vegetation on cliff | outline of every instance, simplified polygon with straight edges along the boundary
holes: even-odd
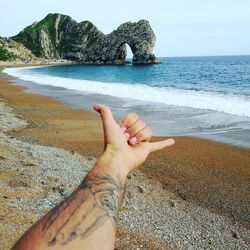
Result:
[[[37,57],[49,59],[66,59],[88,64],[122,64],[126,62],[126,43],[130,46],[133,53],[133,64],[147,64],[158,63],[158,61],[152,52],[155,45],[156,37],[148,21],[142,20],[134,23],[128,22],[121,25],[111,33],[107,35],[103,34],[94,24],[88,21],[85,21],[78,23],[69,16],[60,14],[48,14],[44,19],[27,27],[15,36],[10,38],[16,42],[23,45]],[[10,58],[10,54],[2,53],[8,56],[4,56]]]
[[[9,51],[6,47],[7,47],[6,44],[5,40],[4,42],[5,39],[0,37],[0,61],[11,61],[16,59],[16,57],[14,53]]]
[[[31,52],[30,50],[25,47],[21,44],[9,38],[4,38],[0,37],[0,61],[16,61],[29,62],[34,60],[37,59]]]

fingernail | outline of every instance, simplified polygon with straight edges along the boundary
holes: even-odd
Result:
[[[124,134],[127,140],[131,137],[130,136],[129,133],[126,133]]]
[[[126,127],[122,127],[121,129],[123,133],[124,132],[126,131]]]
[[[130,143],[134,145],[137,141],[137,138],[136,137],[132,137],[129,141]]]

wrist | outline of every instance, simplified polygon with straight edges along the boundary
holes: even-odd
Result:
[[[124,158],[122,155],[110,149],[106,149],[105,151],[97,161],[95,165],[93,170],[100,172],[102,172],[110,175],[114,177],[118,177],[122,183],[125,183],[128,174],[129,174],[131,167],[130,169]]]

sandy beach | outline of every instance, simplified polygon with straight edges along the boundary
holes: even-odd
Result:
[[[248,249],[250,242],[249,232],[250,222],[249,182],[250,178],[250,149],[234,146],[198,138],[188,137],[175,137],[176,145],[163,151],[152,154],[142,167],[129,175],[125,199],[121,210],[116,245],[116,249]],[[97,114],[78,109],[73,109],[50,97],[27,93],[24,87],[12,83],[13,78],[2,73],[0,68],[0,220],[0,245],[7,250],[29,226],[73,191],[77,186],[103,150],[103,139],[101,122]],[[154,136],[153,140],[159,140]]]

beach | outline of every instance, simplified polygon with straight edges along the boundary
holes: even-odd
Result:
[[[5,68],[4,73],[19,78],[18,83],[27,88],[28,92],[52,97],[74,108],[83,109],[92,112],[92,106],[98,101],[109,106],[117,119],[129,112],[137,112],[153,130],[155,136],[192,136],[214,140],[243,147],[250,147],[250,106],[249,75],[247,70],[250,64],[250,56],[226,56],[222,57],[162,58],[162,63],[157,65],[132,67],[131,65],[124,65],[120,66],[114,65],[58,65],[37,67]]]
[[[250,241],[249,235],[250,207],[249,201],[250,159],[250,149],[193,137],[178,136],[173,138],[177,141],[175,146],[153,154],[149,158],[140,168],[129,175],[125,199],[121,208],[116,245],[116,249],[248,249]],[[0,131],[0,193],[1,205],[0,209],[1,233],[0,243],[3,249],[8,249],[34,222],[71,193],[79,184],[103,150],[103,142],[102,127],[98,114],[80,109],[70,107],[50,97],[26,92],[24,87],[13,83],[14,78],[0,72],[0,106],[1,110]],[[152,139],[159,140],[160,136]]]

